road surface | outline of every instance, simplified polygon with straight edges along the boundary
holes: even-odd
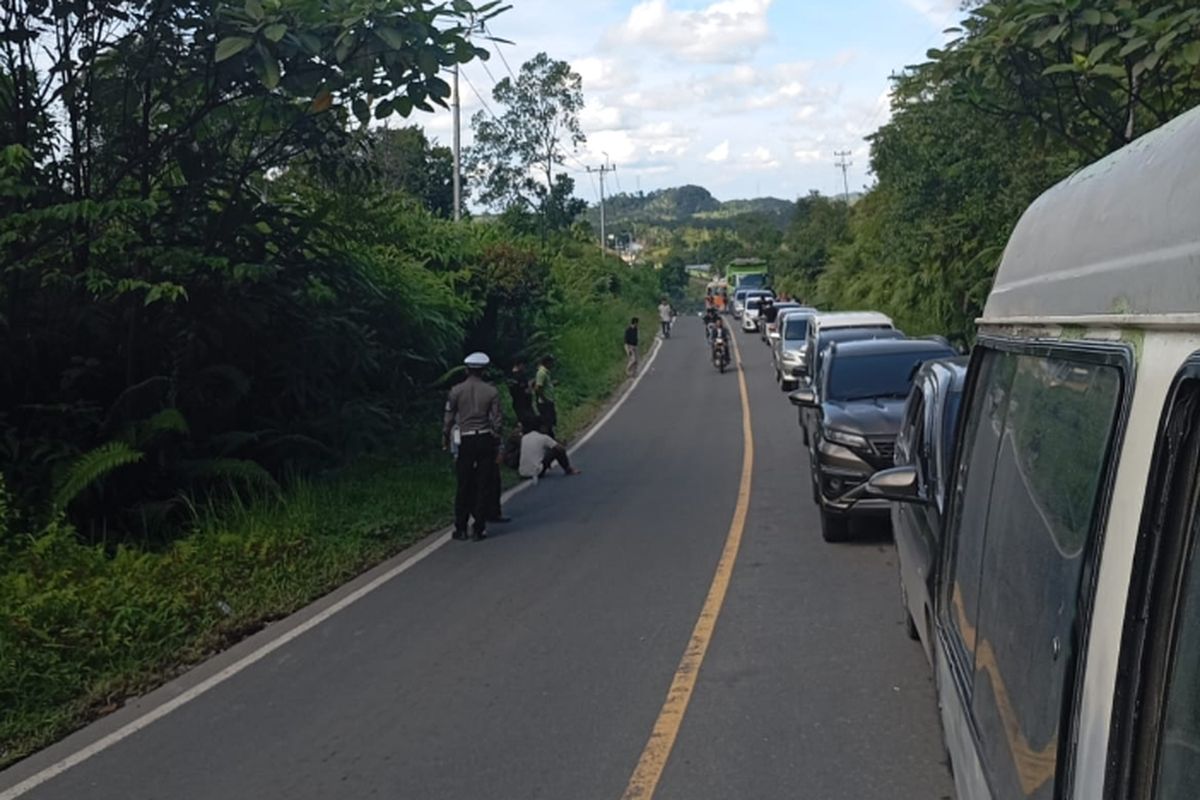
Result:
[[[41,800],[306,800],[374,797],[449,800],[616,800],[651,795],[646,784],[630,785],[654,730],[671,729],[673,748],[651,764],[653,796],[661,800],[950,798],[954,790],[944,761],[929,669],[901,623],[893,546],[880,531],[863,530],[855,543],[829,546],[821,541],[795,414],[773,382],[769,354],[755,335],[739,337],[754,450],[750,474],[743,476],[743,404],[736,370],[720,376],[707,361],[700,322],[683,318],[642,381],[621,408],[576,455],[582,478],[551,477],[514,498],[506,509],[516,520],[483,543],[453,542],[225,680],[219,671],[278,634],[266,632],[183,680],[0,775],[0,798],[31,776],[40,782],[19,796]],[[728,546],[743,477],[750,485],[738,552],[699,671],[678,672]],[[214,687],[131,734],[123,726],[207,676]],[[659,714],[680,677],[691,687],[685,715]],[[90,745],[94,754],[65,769],[62,760]]]

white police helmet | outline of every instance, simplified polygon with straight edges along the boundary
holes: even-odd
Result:
[[[490,365],[490,359],[484,352],[476,352],[467,356],[464,361],[465,366],[472,368],[484,368]]]

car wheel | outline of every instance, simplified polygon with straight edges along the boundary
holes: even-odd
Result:
[[[821,528],[824,541],[832,543],[843,542],[849,537],[849,519],[841,514],[831,513],[822,508],[821,513]]]

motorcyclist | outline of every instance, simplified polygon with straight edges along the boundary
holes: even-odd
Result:
[[[713,332],[714,328],[721,318],[720,312],[714,307],[710,306],[704,311],[703,320],[706,330],[706,337],[711,344]]]
[[[730,353],[729,330],[725,325],[723,320],[718,317],[712,329],[712,333],[710,345],[712,352],[712,356],[715,362],[717,355],[717,348],[719,342],[722,346],[721,359],[724,364],[728,365],[730,358]]]

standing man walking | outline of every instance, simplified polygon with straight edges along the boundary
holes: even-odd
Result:
[[[468,522],[473,519],[470,539],[477,541],[485,539],[494,471],[499,455],[499,445],[502,422],[498,389],[483,379],[483,371],[491,362],[486,354],[478,352],[468,356],[464,361],[468,374],[466,379],[451,389],[446,403],[443,428],[443,445],[449,449],[451,431],[457,423],[461,439],[456,462],[455,539],[462,540],[468,538]]]
[[[671,325],[673,314],[672,308],[667,298],[663,297],[658,307],[658,311],[662,330],[662,334],[664,338],[670,338]]]
[[[624,344],[627,355],[627,361],[626,372],[629,377],[636,375],[638,368],[639,326],[639,318],[633,317],[624,334]]]
[[[550,369],[556,364],[553,355],[546,355],[540,360],[534,382],[534,394],[542,427],[548,435],[556,438],[557,415],[555,401],[554,385]]]

